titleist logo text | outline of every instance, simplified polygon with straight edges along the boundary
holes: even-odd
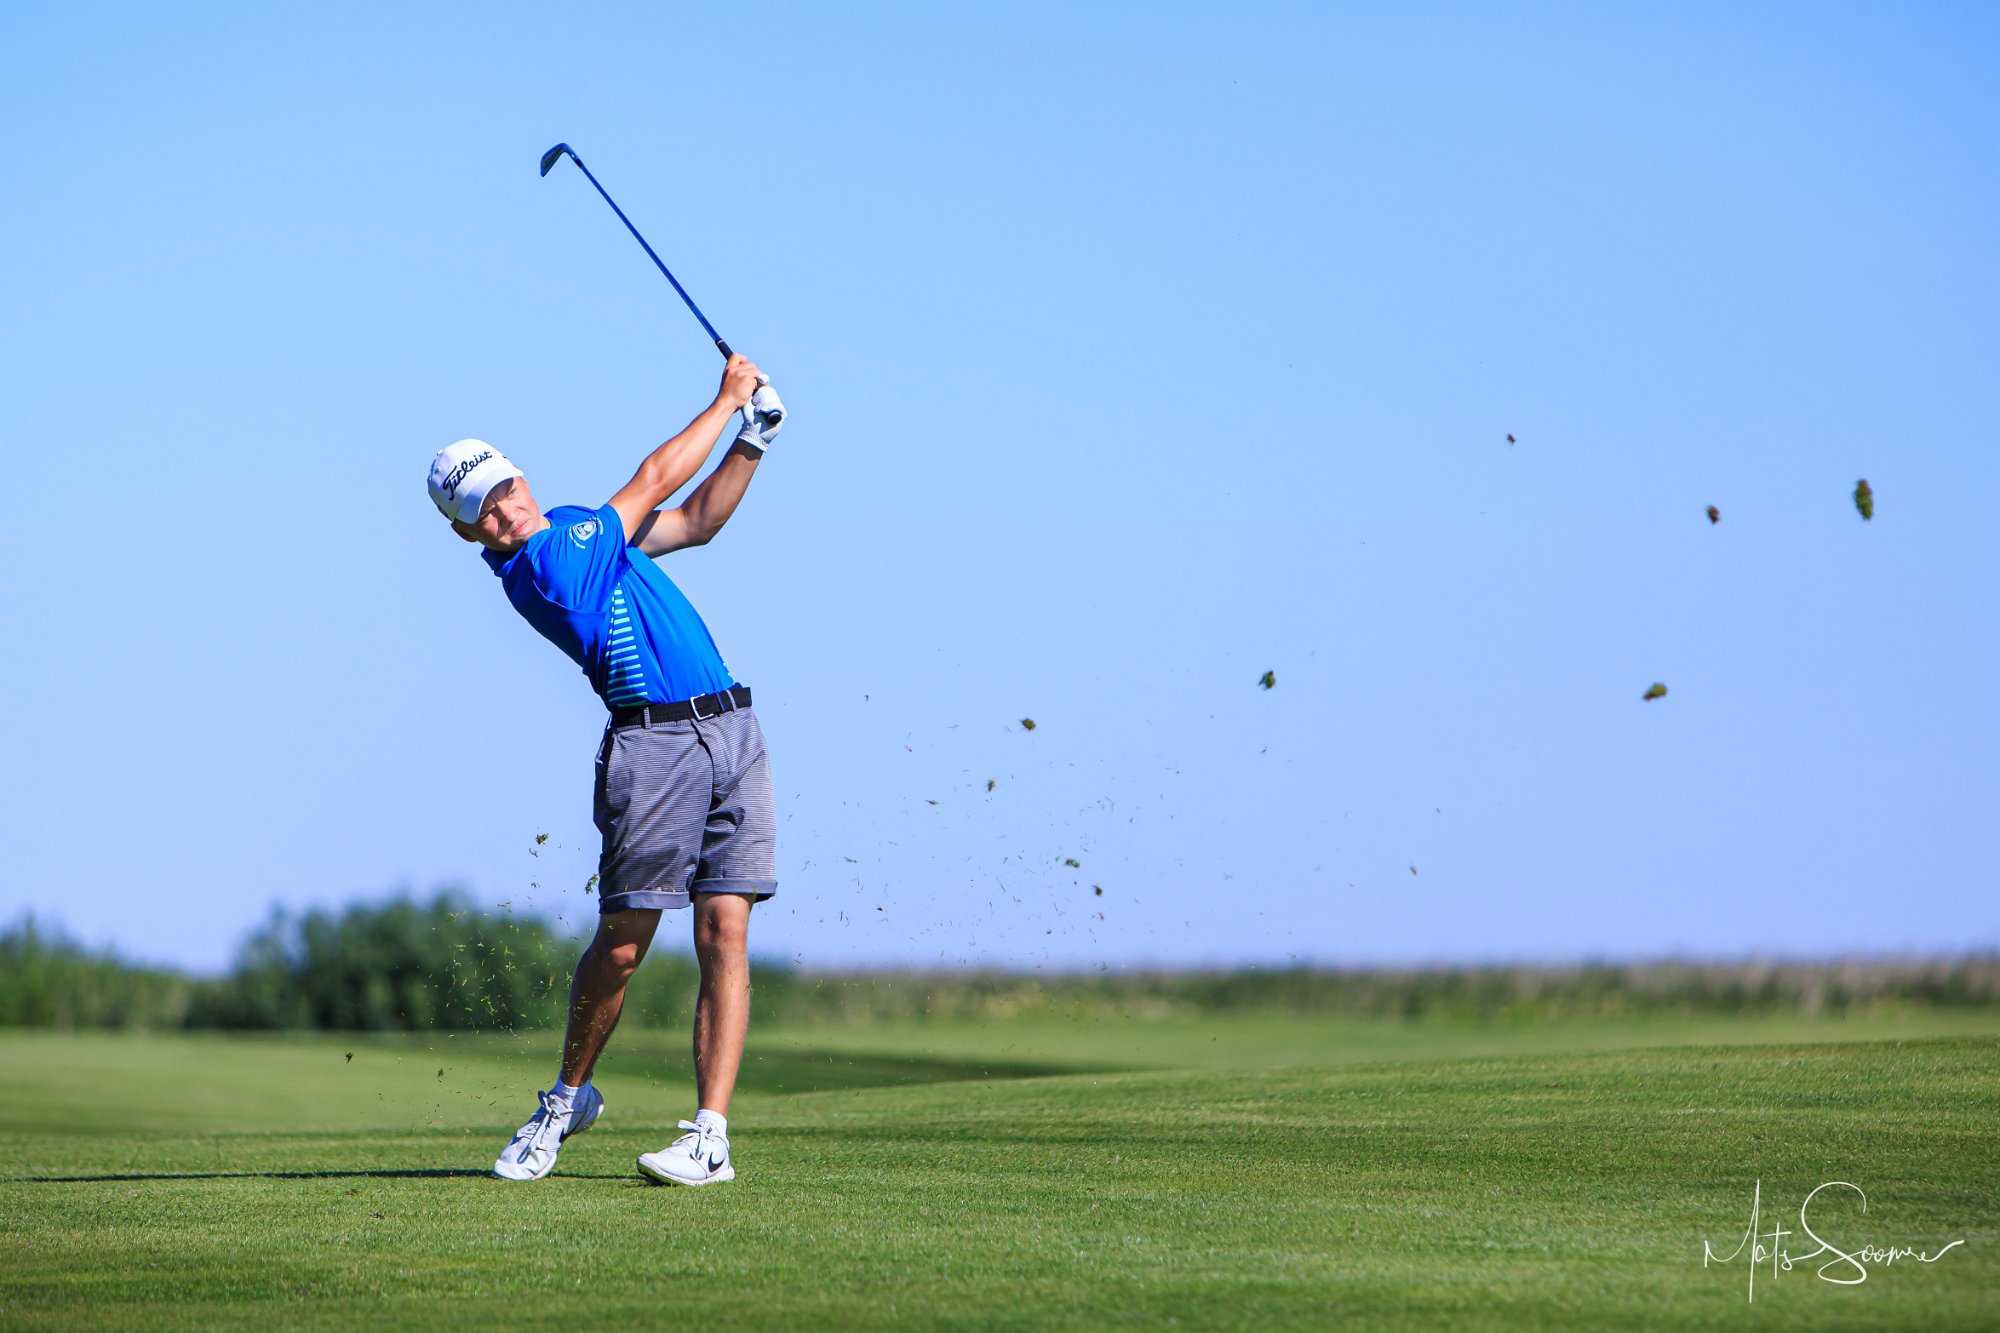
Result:
[[[456,486],[478,466],[493,457],[493,453],[489,450],[461,462],[443,480],[441,487],[447,499],[455,499]]]

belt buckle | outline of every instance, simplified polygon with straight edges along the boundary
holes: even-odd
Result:
[[[702,699],[712,696],[698,696],[688,701],[693,720],[701,720],[718,715],[721,710],[704,716],[700,711],[700,703]]]

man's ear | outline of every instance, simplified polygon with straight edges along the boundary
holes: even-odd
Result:
[[[454,519],[451,523],[452,530],[464,541],[477,544],[478,539],[474,532],[468,526]]]

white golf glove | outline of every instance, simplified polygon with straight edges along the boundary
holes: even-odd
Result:
[[[735,440],[760,451],[766,450],[779,432],[786,415],[786,410],[767,376],[759,376],[759,384],[750,402],[743,407],[744,423]]]

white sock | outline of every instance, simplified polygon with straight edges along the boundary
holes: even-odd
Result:
[[[694,1118],[694,1123],[714,1134],[727,1140],[727,1118],[713,1110],[699,1109]]]
[[[582,1085],[573,1087],[563,1082],[560,1073],[558,1079],[552,1090],[554,1094],[574,1104],[583,1088],[589,1085],[590,1081],[587,1077]]]

